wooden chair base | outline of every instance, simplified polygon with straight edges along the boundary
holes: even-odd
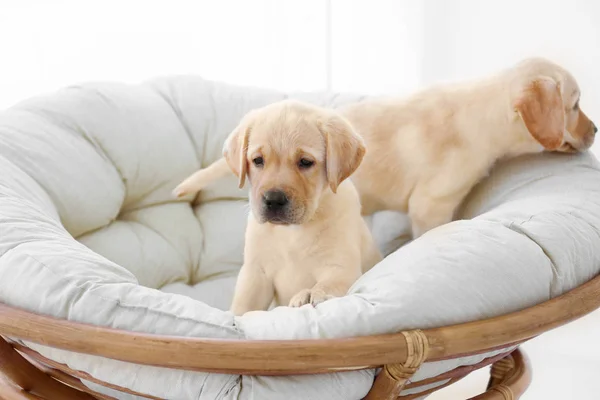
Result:
[[[478,396],[474,397],[469,400],[518,400],[525,392],[531,383],[532,375],[531,365],[525,353],[521,350],[517,349],[508,356],[498,361],[492,365],[490,372],[490,378],[486,392]]]
[[[137,364],[196,371],[262,376],[328,373],[381,367],[382,371],[374,383],[367,399],[413,399],[429,393],[423,392],[417,396],[401,395],[402,390],[440,382],[451,384],[474,370],[493,363],[488,391],[470,400],[516,400],[526,391],[531,379],[531,371],[526,357],[519,350],[489,358],[473,366],[464,366],[425,381],[411,382],[411,378],[424,362],[439,361],[495,351],[509,351],[526,341],[578,318],[600,307],[600,275],[562,295],[535,306],[498,317],[424,330],[407,331],[390,334],[338,339],[290,340],[227,340],[168,336],[126,331],[69,321],[30,312],[0,303],[0,380],[0,399],[89,400],[93,399],[112,400],[108,397],[92,391],[82,384],[81,379],[131,394],[131,390],[100,381],[83,371],[74,371],[22,345],[17,339],[84,354],[93,355]],[[135,393],[149,399],[154,397]]]
[[[517,349],[493,363],[490,370],[490,375],[487,391],[468,400],[518,400],[524,393],[530,384],[532,375],[529,360],[521,350]],[[60,398],[68,399],[72,394],[77,398],[104,400],[113,399],[112,397],[102,395],[87,388],[77,378],[61,382],[60,378],[65,378],[59,374],[51,373],[49,369],[42,368],[37,378],[42,380],[35,386],[46,386],[48,381],[61,386],[71,394],[63,398],[64,392],[60,394]],[[41,397],[39,391],[31,392],[20,387],[5,374],[0,371],[0,399],[5,400],[52,400],[57,399],[57,392],[51,391]],[[387,398],[402,400],[413,400],[432,393],[456,382],[467,375],[462,374],[451,379],[445,384],[417,394]],[[399,392],[408,379],[398,380]],[[376,391],[372,390],[367,398],[374,398]],[[19,370],[19,366],[13,366],[15,371]],[[383,369],[380,375],[386,373],[387,369]],[[477,367],[484,367],[484,362]],[[376,389],[376,382],[373,389]]]
[[[407,395],[400,395],[397,400],[415,400],[440,390],[457,382],[467,376],[472,372],[485,367],[491,364],[490,377],[486,392],[468,400],[516,400],[520,398],[528,387],[531,381],[531,366],[528,359],[521,349],[517,349],[510,353],[506,353],[483,360],[478,364],[460,367],[439,376],[416,382],[406,385],[407,389],[418,387],[445,380],[448,381],[440,386],[433,387],[423,392]]]

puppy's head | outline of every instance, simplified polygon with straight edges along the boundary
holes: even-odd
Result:
[[[330,190],[335,193],[339,184],[354,172],[362,160],[365,150],[362,138],[355,133],[349,122],[335,112],[296,101],[286,100],[252,111],[245,116],[228,138],[224,147],[224,155],[231,169],[239,178],[239,186],[243,187],[247,176],[251,186],[250,202],[252,211],[258,222],[287,225],[307,222],[314,216],[324,191]]]
[[[593,144],[597,129],[595,125],[586,115],[580,107],[580,89],[574,77],[567,71],[561,67],[547,60],[539,58],[532,58],[519,63],[515,69],[516,74],[520,77],[518,94],[514,106],[524,123],[531,136],[547,151],[574,152],[586,150]]]

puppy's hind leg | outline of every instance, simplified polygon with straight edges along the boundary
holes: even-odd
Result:
[[[412,233],[413,240],[432,229],[445,224],[451,222],[454,216],[455,209],[460,205],[461,198],[453,197],[434,198],[427,196],[416,196],[412,195],[409,201],[409,209],[408,214],[411,221]]]
[[[200,170],[191,175],[178,185],[173,191],[173,195],[178,198],[182,197],[188,194],[195,193],[199,191],[215,181],[225,176],[229,173],[232,173],[225,159],[226,158],[221,158],[206,168]]]

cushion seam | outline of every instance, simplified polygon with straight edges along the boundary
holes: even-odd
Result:
[[[178,257],[183,264],[187,264],[184,257],[178,250],[171,241],[164,236],[157,230],[137,220],[120,219],[122,221],[127,223],[136,224],[146,228],[165,241]],[[189,276],[185,278],[187,278],[187,282],[191,281]],[[169,282],[159,285],[163,286],[166,284],[171,283]],[[136,235],[139,240],[139,237],[136,233]],[[178,280],[172,281],[174,282]]]
[[[197,144],[194,139],[190,129],[184,121],[182,117],[181,110],[172,103],[161,91],[154,87],[155,86],[150,85],[149,87],[160,99],[164,101],[176,116],[188,139],[192,145],[198,166],[201,168],[202,164],[196,151],[197,148]]]
[[[508,228],[526,237],[540,249],[549,261],[551,268],[553,277],[550,286],[549,298],[553,298],[552,293],[552,287],[558,280],[559,282],[560,274],[558,268],[553,258],[541,244],[536,240],[524,229],[527,224],[541,216],[552,214],[562,214],[554,210],[549,211],[546,211],[529,216],[528,218],[518,222],[511,221]],[[578,217],[573,214],[572,210],[566,210],[561,212],[572,217]],[[573,207],[579,207],[586,201],[582,200],[573,205]]]
[[[74,133],[90,146],[104,160],[112,167],[119,177],[123,190],[126,194],[126,188],[124,176],[114,161],[109,155],[101,144],[102,143],[98,142],[81,127],[76,121],[72,120],[70,115],[66,114],[56,114],[58,116],[63,119],[68,119],[72,126],[70,126],[64,121],[60,121],[49,116],[54,114],[51,110],[38,109],[34,109],[24,106],[17,111],[27,112],[44,119],[54,126],[67,132]],[[104,98],[105,96],[96,89],[80,86],[74,86],[69,88],[84,91],[89,91],[96,94],[99,97]]]
[[[146,307],[128,304],[119,299],[109,298],[96,294],[89,290],[84,290],[79,283],[73,286],[80,291],[80,294],[87,293],[87,294],[105,301],[117,304],[116,306],[124,309],[143,310],[149,313],[169,317],[175,320],[195,323],[200,325],[204,325],[225,330],[227,331],[231,330],[239,337],[240,333],[232,324],[232,328],[203,321],[199,321],[195,319],[171,314],[167,312]],[[64,278],[56,273],[53,269],[30,254],[24,254],[25,256],[30,258],[35,261],[45,269],[55,276],[59,276],[62,280]],[[126,284],[135,285],[135,283],[129,282],[117,282],[120,284]],[[97,286],[103,286],[109,284],[94,284]],[[150,333],[145,331],[137,331],[141,333]],[[201,302],[199,303],[206,304]]]

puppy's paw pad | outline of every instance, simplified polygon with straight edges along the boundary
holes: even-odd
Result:
[[[291,298],[289,305],[291,307],[300,307],[307,304],[316,305],[330,299],[334,297],[334,296],[328,294],[321,290],[317,289],[304,289]]]
[[[328,294],[323,291],[319,290],[313,290],[311,293],[310,303],[314,306],[321,303],[334,297],[334,296]]]
[[[304,289],[292,297],[289,303],[289,307],[300,307],[306,304],[310,304],[310,298],[311,298],[309,289]]]

